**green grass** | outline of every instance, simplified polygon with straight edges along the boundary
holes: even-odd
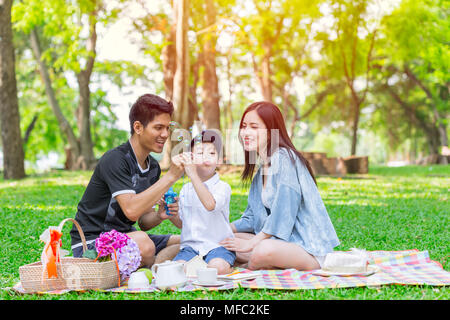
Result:
[[[445,270],[449,270],[449,211],[450,166],[410,166],[398,168],[371,167],[369,175],[340,177],[318,177],[319,189],[341,243],[337,250],[347,250],[352,247],[364,248],[368,250],[402,250],[409,249],[428,250],[432,259],[442,264]],[[90,178],[91,172],[73,172],[55,171],[41,175],[32,175],[21,181],[0,181],[0,223],[1,227],[0,252],[0,287],[12,287],[19,279],[18,268],[22,265],[38,261],[42,247],[38,237],[46,227],[57,224],[66,217],[74,217],[77,205]],[[19,295],[10,290],[0,290],[0,299],[224,299],[228,300],[241,299],[440,299],[450,299],[449,287],[387,285],[376,288],[325,289],[315,290],[260,290],[240,289],[211,292],[202,290],[191,292],[162,292],[139,294],[89,292],[58,295]],[[231,185],[233,192],[231,202],[231,220],[237,219],[246,208],[247,190],[241,186],[238,174],[221,177]],[[151,231],[155,233],[179,233],[178,229],[167,221]],[[70,245],[69,226],[64,227],[63,246],[68,249]],[[174,189],[178,192],[181,188],[183,181],[179,180]]]

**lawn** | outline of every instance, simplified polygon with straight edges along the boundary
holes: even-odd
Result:
[[[428,250],[432,259],[442,264],[445,270],[450,270],[449,253],[450,241],[449,228],[450,206],[448,200],[450,184],[450,166],[410,166],[398,168],[371,167],[368,175],[337,177],[318,177],[318,186],[341,243],[337,250],[347,250],[352,247],[364,248],[368,250],[402,250],[409,249]],[[22,265],[37,261],[43,248],[38,237],[46,227],[57,224],[66,217],[74,217],[77,205],[89,180],[91,172],[76,172],[54,171],[41,175],[32,175],[21,181],[0,181],[0,208],[1,242],[0,259],[0,287],[12,287],[19,279],[18,268]],[[163,292],[140,294],[117,294],[96,292],[72,293],[61,295],[21,295],[9,290],[0,290],[0,299],[206,299],[371,299],[432,299],[449,300],[450,294],[449,287],[387,285],[376,288],[359,288],[304,290],[291,291],[238,289],[225,291]],[[233,192],[231,200],[231,220],[237,219],[246,207],[247,191],[241,184],[237,173],[221,177],[231,185]],[[152,231],[156,233],[180,233],[168,220]],[[64,227],[63,248],[70,248],[69,223]],[[178,192],[184,182],[180,179],[173,189]]]

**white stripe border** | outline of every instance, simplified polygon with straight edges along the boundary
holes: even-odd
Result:
[[[135,194],[137,193],[133,190],[120,190],[122,191],[118,191],[112,194],[112,198],[114,198],[119,195],[124,194]]]
[[[82,246],[82,242],[80,242],[72,246],[71,247],[72,250],[78,247]],[[96,241],[95,240],[95,239],[87,241],[86,240],[86,245],[88,245]]]

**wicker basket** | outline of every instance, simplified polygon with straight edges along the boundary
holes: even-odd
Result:
[[[61,258],[61,263],[57,263],[57,278],[48,278],[47,272],[43,272],[44,268],[41,262],[37,262],[19,267],[20,280],[23,288],[26,293],[43,292],[57,290],[78,290],[101,289],[106,289],[120,286],[120,278],[118,269],[116,262],[112,260],[104,262],[100,262],[85,258],[78,258],[68,257],[66,258]],[[59,226],[60,231],[66,221],[72,221],[76,227],[81,237],[84,252],[87,248],[85,237],[80,225],[73,219],[69,218],[62,221]]]

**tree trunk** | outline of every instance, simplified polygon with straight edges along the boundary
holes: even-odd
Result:
[[[354,101],[353,115],[352,132],[351,154],[352,156],[356,155],[357,138],[359,122],[360,112],[360,104],[358,101]]]
[[[177,24],[177,5],[173,5],[173,22],[171,26],[169,34],[167,36],[168,45],[165,46],[162,50],[162,63],[164,84],[165,96],[166,100],[173,101],[174,80],[174,76],[176,72],[177,66],[176,36]],[[163,156],[159,164],[162,170],[168,170],[171,164],[171,153],[172,147],[171,136],[171,132],[166,142],[164,148],[163,152]],[[172,117],[175,118],[175,115]]]
[[[263,100],[267,101],[272,102],[272,85],[270,77],[271,77],[271,69],[270,65],[271,51],[271,46],[268,42],[267,39],[263,45],[264,53],[259,66],[257,62],[254,54],[252,54],[253,66],[260,88],[262,96],[263,96]]]
[[[269,41],[265,41],[263,45],[264,52],[265,52],[261,62],[261,86],[263,98],[265,101],[269,101],[272,102],[272,98],[273,94],[272,94],[271,71],[270,61],[271,55],[271,49],[272,45]]]
[[[218,81],[216,71],[216,50],[215,50],[217,39],[214,28],[203,35],[203,46],[202,61],[204,66],[202,75],[203,79],[202,97],[203,109],[203,118],[206,128],[220,129],[220,119],[219,94]],[[206,11],[206,29],[215,24],[216,16],[216,12],[213,0],[205,0]]]
[[[225,111],[225,118],[226,128],[230,131],[233,127],[232,102],[233,88],[233,87],[231,79],[231,52],[229,52],[226,56],[226,70],[228,86],[229,99],[226,106]]]
[[[0,103],[1,131],[3,158],[3,171],[4,179],[20,179],[25,177],[23,144],[20,129],[20,118],[17,94],[17,90],[15,70],[15,59],[12,38],[11,16],[12,0],[1,0],[0,3]]]
[[[80,156],[78,165],[83,169],[92,169],[95,167],[96,161],[93,150],[93,145],[90,124],[90,90],[89,86],[96,55],[96,44],[97,40],[96,27],[96,11],[93,11],[89,17],[89,38],[87,44],[87,49],[89,56],[86,62],[85,68],[77,74],[77,79],[79,90],[79,103],[77,111],[78,128],[80,133]]]
[[[29,125],[28,125],[23,138],[23,144],[25,145],[27,144],[32,131],[34,128],[38,118],[39,114],[37,113],[33,116],[32,120]]]
[[[409,67],[405,65],[404,70],[407,76],[423,90],[427,96],[430,101],[432,111],[435,124],[439,133],[440,146],[444,147],[448,147],[448,140],[446,126],[443,120],[436,107],[436,100],[429,89],[425,85],[422,81],[419,80]],[[441,157],[442,164],[448,164],[447,157]]]
[[[257,75],[258,80],[260,85],[262,95],[264,100],[271,102],[273,101],[272,78],[271,80],[272,75],[271,66],[272,49],[273,45],[277,42],[280,37],[281,31],[283,27],[286,15],[282,14],[277,21],[273,21],[275,27],[273,35],[269,30],[271,28],[263,29],[264,34],[261,45],[263,50],[263,54],[260,63],[260,67],[256,66],[255,59],[253,58],[254,69]],[[265,10],[270,11],[272,3],[270,0],[263,9],[264,6],[256,6],[258,13],[262,15]],[[255,56],[255,53],[252,53],[253,57]]]
[[[78,160],[78,165],[82,170],[91,169],[95,166],[95,158],[93,152],[93,146],[90,128],[90,91],[89,87],[90,77],[83,70],[81,73],[77,74],[77,78],[79,89],[79,103],[77,111],[78,119],[78,127],[80,135],[79,143],[80,145],[80,157]]]
[[[190,75],[192,84],[189,87],[188,105],[189,109],[189,114],[188,123],[190,128],[195,121],[200,121],[199,116],[199,111],[197,99],[197,86],[199,78],[199,72],[200,60],[198,56],[197,59],[193,64],[191,60]]]
[[[78,169],[74,166],[77,162],[80,155],[80,148],[76,137],[69,123],[63,114],[60,107],[55,94],[50,78],[49,74],[48,69],[41,57],[42,54],[39,40],[36,28],[33,28],[30,35],[31,45],[36,61],[38,62],[40,75],[44,83],[46,92],[49,102],[49,103],[58,122],[61,133],[66,137],[71,151],[70,154],[71,158],[68,162],[72,164],[71,169]]]
[[[428,144],[430,154],[438,154],[439,148],[439,138],[438,133],[435,127],[422,119],[417,113],[416,109],[410,106],[394,91],[392,87],[387,84],[385,86],[390,94],[394,99],[402,108],[405,113],[406,117],[410,118],[415,126],[419,127],[424,133]]]
[[[174,13],[174,20],[170,28],[170,32],[167,36],[167,41],[169,44],[165,46],[162,50],[162,63],[164,83],[165,96],[167,100],[171,101],[173,98],[173,87],[174,77],[177,67],[176,62],[176,40],[177,18],[177,10],[176,6],[173,7]]]
[[[357,35],[357,30],[361,21],[362,20],[357,16],[354,26],[354,30],[351,59],[350,61],[350,65],[348,65],[344,47],[341,43],[340,47],[342,58],[345,80],[351,92],[351,98],[353,105],[352,139],[351,150],[351,155],[356,155],[357,136],[361,107],[365,100],[369,87],[369,81],[371,69],[371,63],[377,31],[376,28],[370,35],[370,46],[366,58],[365,81],[365,87],[361,94],[358,94],[355,87],[355,81],[357,77],[356,73],[357,55],[357,48],[359,40],[360,40]]]
[[[189,108],[188,103],[189,87],[188,83],[190,66],[189,61],[189,47],[187,34],[188,28],[189,0],[177,0],[177,19],[176,42],[176,48],[177,56],[176,60],[177,67],[174,78],[174,83],[173,100],[175,111],[175,120],[179,123],[182,128],[186,129],[190,126],[188,122],[189,116]]]
[[[287,123],[288,119],[289,109],[291,109],[294,113],[292,121],[290,126],[289,133],[290,138],[293,139],[294,134],[295,132],[295,128],[297,123],[300,119],[299,113],[297,109],[292,103],[290,100],[289,87],[290,83],[286,83],[277,88],[280,90],[281,95],[283,99],[283,114],[285,122]]]

